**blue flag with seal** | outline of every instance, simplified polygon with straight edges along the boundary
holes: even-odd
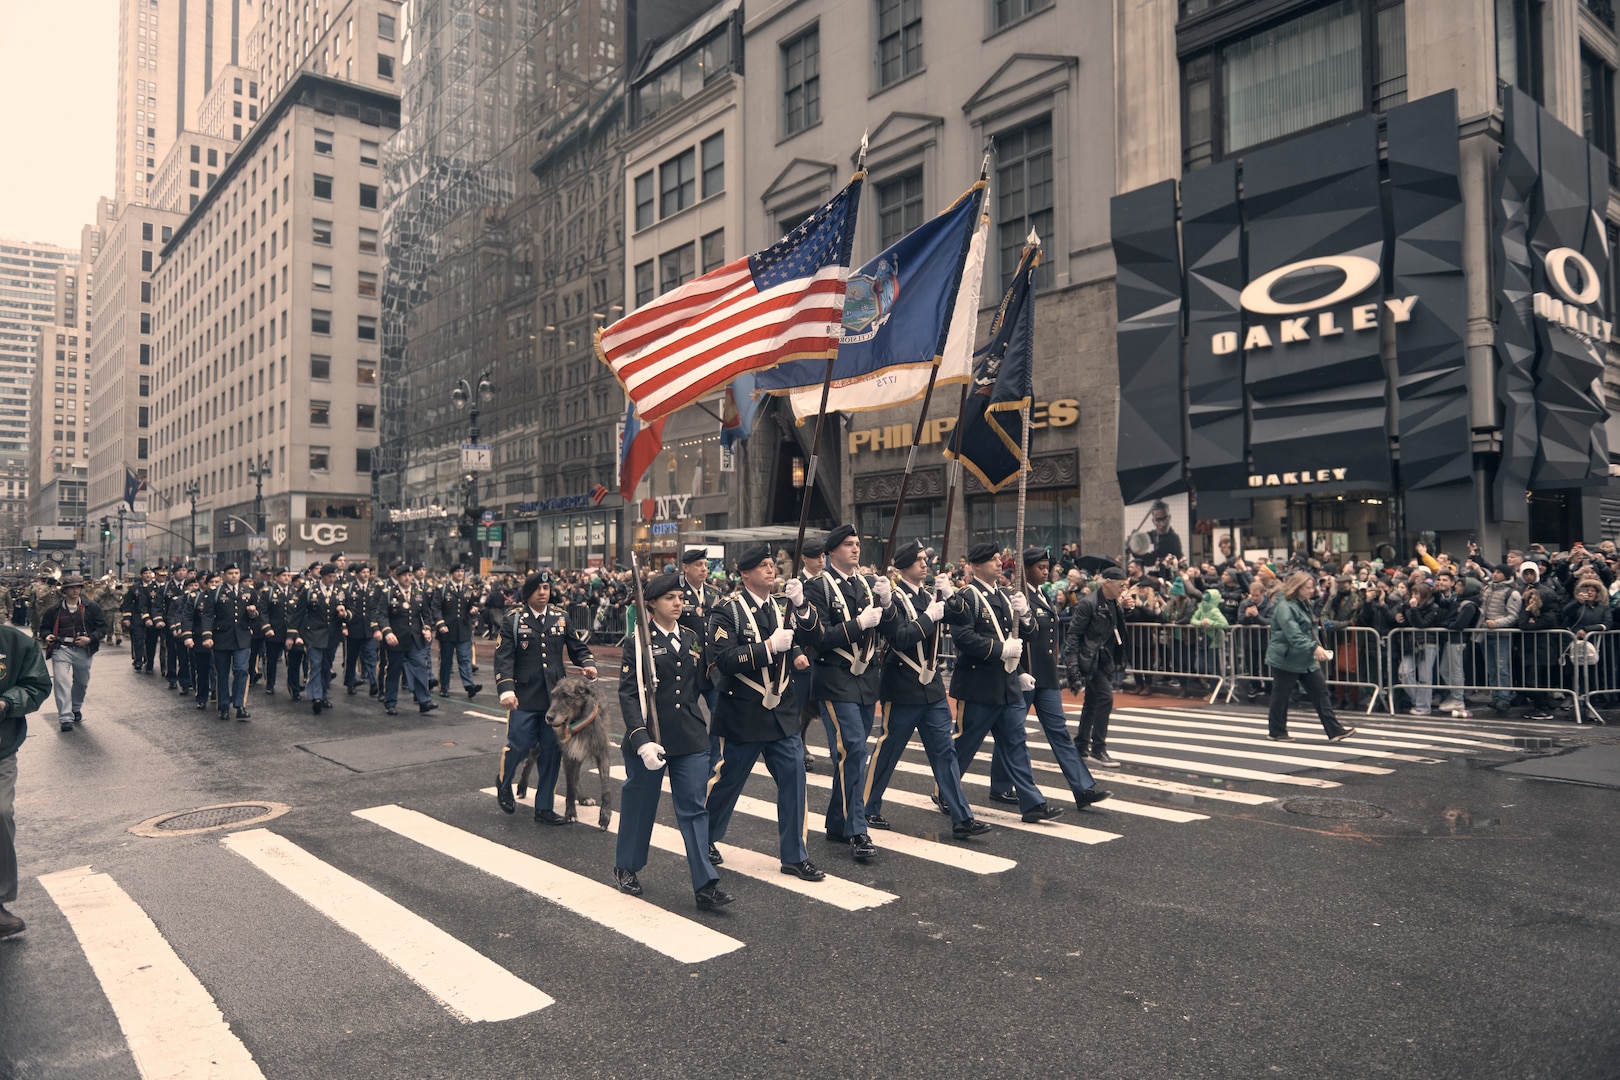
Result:
[[[890,370],[934,365],[940,359],[974,229],[978,226],[985,186],[981,180],[943,212],[918,227],[851,274],[846,284],[841,337],[833,370],[833,388],[867,382]],[[824,360],[792,361],[755,373],[758,393],[784,394],[822,385],[827,372]],[[874,409],[891,407],[917,395],[896,399],[875,383],[859,407]]]
[[[1032,233],[1024,248],[1020,262],[992,324],[990,342],[981,350],[960,425],[955,429],[944,453],[967,467],[993,494],[1017,477],[1024,468],[1024,411],[1032,401],[1034,274],[1040,260],[1039,239]]]
[[[136,496],[145,487],[145,483],[132,468],[126,465],[126,480],[124,501],[133,509]]]

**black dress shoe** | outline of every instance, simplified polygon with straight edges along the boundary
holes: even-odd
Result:
[[[221,721],[226,721],[230,719],[230,713],[228,709],[218,711],[218,719]]]
[[[502,783],[497,786],[496,796],[498,805],[503,812],[510,815],[515,813],[516,803],[510,784]]]
[[[385,710],[386,715],[391,716],[395,716],[399,715],[398,711],[396,707],[386,707]]]
[[[1077,800],[1078,806],[1082,807],[1110,798],[1112,793],[1094,786],[1082,792]]]
[[[238,708],[235,712],[236,719],[239,721],[246,721],[250,719],[251,714],[244,708]]]
[[[714,881],[695,893],[696,906],[701,910],[712,910],[728,905],[734,901],[734,896],[721,890]]]
[[[466,689],[466,694],[469,700],[474,699],[477,694],[481,692],[483,688],[481,684],[474,684]]]
[[[812,770],[813,765],[813,757],[807,753],[804,758],[804,766],[807,772]]]
[[[321,701],[317,700],[312,702],[312,711],[315,715],[319,715],[322,710],[323,704]]]
[[[936,791],[930,794],[931,800],[939,812],[946,815],[950,813],[949,808]]]
[[[428,688],[430,691],[438,687],[438,680],[435,678],[430,678],[428,682]]]
[[[868,834],[863,833],[849,838],[852,855],[858,861],[866,861],[875,857],[878,850],[872,842]]]
[[[81,711],[76,708],[73,712],[73,718],[76,723],[82,723],[83,719]]]
[[[265,694],[267,696],[275,696],[275,690],[273,686],[266,687]]]
[[[1120,763],[1109,755],[1105,750],[1094,750],[1091,755],[1091,759],[1106,767],[1119,767]]]
[[[559,826],[568,824],[568,820],[551,809],[537,810],[534,816],[536,822],[548,824],[548,825]]]
[[[208,707],[208,703],[205,701],[200,701],[196,703],[196,709],[200,711],[204,710]]]
[[[419,704],[419,712],[423,714],[433,711],[439,707],[437,702],[430,701]]]
[[[290,700],[294,702],[300,701],[302,697],[301,691],[297,690],[292,690],[290,693]]]
[[[357,684],[348,684],[346,687],[346,694],[352,696],[357,693]]]
[[[1272,734],[1268,734],[1268,739],[1272,741],[1295,741],[1292,736],[1285,734],[1280,735]]]
[[[711,864],[716,866],[723,865],[724,860],[717,846],[712,843],[708,845],[708,858]]]
[[[65,720],[60,722],[60,730],[66,732],[70,732],[74,730],[73,723],[71,720]]]
[[[780,868],[782,873],[788,874],[809,882],[819,882],[825,878],[825,874],[817,868],[808,859],[798,863],[783,863]]]
[[[1054,819],[1064,814],[1064,809],[1059,806],[1043,803],[1033,809],[1021,813],[1021,821],[1028,823],[1034,823]]]
[[[447,699],[450,697],[450,693],[447,691],[441,691],[439,695],[442,698]]]
[[[982,835],[990,831],[993,827],[988,823],[974,819],[969,819],[952,825],[952,834],[955,839],[964,839]]]
[[[633,896],[640,896],[644,892],[635,872],[615,867],[613,872],[616,886],[620,892]]]
[[[1015,806],[1019,805],[1019,798],[1016,792],[996,792],[992,791],[989,795],[990,801]]]
[[[866,814],[866,820],[869,827],[884,830],[892,830],[892,825],[883,815],[875,813]]]

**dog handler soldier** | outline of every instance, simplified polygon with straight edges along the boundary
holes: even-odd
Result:
[[[725,837],[731,814],[756,761],[762,757],[776,785],[781,871],[811,882],[826,877],[808,858],[805,846],[806,784],[798,717],[792,697],[790,670],[809,665],[796,643],[813,643],[816,637],[816,613],[805,601],[803,584],[795,577],[783,588],[787,606],[771,597],[777,570],[766,544],[744,550],[736,562],[743,586],[711,613],[706,664],[717,683],[719,703],[712,724],[721,741],[722,758],[706,799],[710,818],[710,863],[719,863],[716,843]]]
[[[570,632],[564,609],[550,605],[551,576],[548,570],[529,574],[519,592],[521,603],[504,614],[495,660],[496,682],[500,705],[508,711],[508,739],[498,766],[497,803],[507,815],[516,812],[511,780],[531,749],[537,748],[534,820],[553,825],[566,824],[566,819],[553,810],[552,800],[561,760],[561,749],[546,718],[552,688],[565,677],[564,654],[583,670],[586,678],[594,681],[599,674],[589,647]]]
[[[632,638],[620,675],[618,695],[627,733],[621,745],[627,775],[621,793],[621,818],[616,846],[614,875],[619,891],[640,896],[643,890],[636,874],[646,865],[665,770],[669,773],[672,802],[685,847],[697,905],[701,910],[722,907],[735,898],[718,887],[719,877],[708,857],[709,821],[705,803],[709,765],[709,733],[698,703],[702,659],[701,639],[678,623],[684,604],[680,578],[673,573],[653,578],[643,593],[651,612],[649,628],[653,672],[646,672],[638,638]],[[654,738],[643,709],[644,693],[657,711],[658,741]]]
[[[21,629],[0,622],[0,938],[12,936],[25,930],[24,921],[6,910],[4,905],[15,901],[18,894],[18,866],[14,844],[16,831],[14,805],[18,770],[16,754],[26,736],[27,714],[38,708],[51,692],[52,684],[39,645]]]

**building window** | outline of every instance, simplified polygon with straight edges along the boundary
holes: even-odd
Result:
[[[333,153],[334,138],[332,132],[319,129],[315,129],[313,133],[314,141],[314,153],[330,157]]]
[[[791,135],[819,123],[819,27],[813,27],[782,45],[783,82],[783,129],[785,135]]]
[[[330,405],[329,401],[311,400],[309,404],[309,421],[312,426],[330,426]]]
[[[724,167],[724,133],[719,133],[701,142],[702,178],[702,197],[706,199],[723,191],[725,186]]]
[[[1004,27],[1051,6],[1054,0],[992,0],[993,7],[992,12],[993,28],[998,30]]]
[[[137,460],[149,460],[150,439],[147,437],[140,437],[136,439],[137,445]],[[69,441],[72,441],[73,432],[69,432],[70,437]]]
[[[719,229],[706,234],[700,240],[702,264],[702,273],[706,274],[724,264],[725,256],[724,229]]]
[[[193,188],[200,187],[200,174],[199,170],[193,169],[189,171],[189,186]]]
[[[359,239],[358,248],[361,253],[373,254],[378,251],[378,233],[376,229],[360,228],[358,232]]]
[[[394,15],[378,13],[378,36],[381,40],[395,41],[396,21]]]
[[[144,249],[141,253],[141,270],[144,272],[151,272],[153,263],[152,252]]]
[[[369,341],[375,341],[377,337],[378,322],[376,317],[370,316],[359,316],[357,322],[357,335],[360,340]]]
[[[357,386],[375,386],[377,379],[377,371],[375,363],[370,360],[362,359],[357,362]]]
[[[200,147],[194,144],[189,146],[189,161],[192,163],[200,163]]]
[[[331,312],[327,310],[311,309],[311,330],[313,334],[330,335],[331,331]]]
[[[1045,117],[1022,128],[998,134],[995,140],[997,167],[995,186],[997,235],[1000,249],[1000,277],[1002,291],[1009,284],[1018,264],[1026,236],[1032,230],[1042,238],[1049,250],[1054,250],[1054,196],[1051,118]],[[1045,261],[1037,270],[1036,282],[1038,287],[1050,286],[1052,280],[1051,261]]]
[[[694,246],[690,243],[660,255],[660,293],[666,293],[691,280],[695,275],[695,255]]]
[[[331,373],[331,361],[329,356],[310,355],[310,378],[316,380],[329,381]]]
[[[1230,39],[1183,61],[1184,167],[1191,170],[1249,148],[1364,112],[1384,111],[1406,101],[1407,75],[1404,0],[1337,0],[1289,19]]]
[[[357,286],[358,295],[365,297],[376,297],[378,293],[378,274],[369,272],[359,272]]]
[[[309,467],[312,472],[324,473],[329,471],[330,447],[312,445],[309,450]]]
[[[879,249],[886,249],[923,222],[923,182],[922,173],[919,169],[877,186]]]
[[[357,427],[362,430],[374,430],[376,426],[376,406],[372,404],[358,404],[356,416]]]
[[[319,291],[330,291],[332,286],[332,269],[329,265],[313,264],[312,269],[312,288]]]
[[[377,57],[377,73],[379,78],[392,81],[394,77],[394,58],[390,56],[379,54]]]
[[[654,220],[654,193],[653,174],[650,170],[635,178],[634,184],[635,200],[635,228],[639,230],[650,226]]]
[[[922,49],[921,0],[877,0],[878,40],[877,62],[879,87],[885,87],[921,70],[923,65]]]
[[[365,208],[376,209],[378,205],[378,185],[367,184],[361,183],[359,187],[359,202],[361,207]]]
[[[332,224],[329,220],[312,219],[312,239],[315,244],[327,246],[332,245]]]
[[[357,448],[355,469],[357,473],[369,474],[373,467],[373,450],[369,448]]]
[[[369,166],[377,166],[379,159],[379,144],[373,141],[360,140],[359,160],[362,165]]]
[[[636,265],[634,269],[634,301],[637,308],[641,307],[655,297],[654,271],[654,264],[651,259]]]
[[[1594,146],[1613,159],[1615,147],[1614,89],[1614,72],[1599,58],[1582,46],[1580,51],[1581,100],[1582,112],[1582,135]]]
[[[315,198],[328,201],[332,200],[332,177],[323,175],[315,174],[313,178],[313,193]]]
[[[666,217],[685,209],[695,201],[695,156],[693,151],[689,150],[660,165],[660,182],[661,196],[660,217]]]
[[[1497,75],[1499,81],[1518,88],[1539,102],[1543,99],[1541,66],[1541,14],[1538,0],[1495,0]]]

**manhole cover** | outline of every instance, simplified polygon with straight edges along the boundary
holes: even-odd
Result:
[[[1300,797],[1284,801],[1281,806],[1285,811],[1301,815],[1344,820],[1381,818],[1388,815],[1388,811],[1369,803],[1349,800],[1314,797]]]
[[[291,807],[276,802],[263,801],[222,804],[166,813],[144,821],[128,830],[133,834],[149,837],[168,837],[193,834],[237,825],[254,824],[274,819],[287,813]]]

